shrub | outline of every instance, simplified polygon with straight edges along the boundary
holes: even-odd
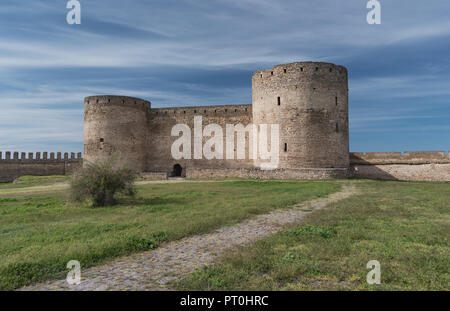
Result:
[[[85,164],[82,168],[73,175],[70,181],[71,193],[72,199],[78,202],[83,202],[87,200],[90,200],[93,206],[96,207],[115,204],[115,195],[119,193],[130,196],[134,196],[136,193],[134,182],[137,176],[137,173],[131,169],[124,167],[117,167],[113,159],[102,162],[90,163]]]

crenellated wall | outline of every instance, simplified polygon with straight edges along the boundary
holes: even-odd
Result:
[[[181,175],[185,177],[187,168],[197,169],[208,168],[225,169],[248,168],[253,166],[253,161],[249,159],[237,159],[236,152],[234,159],[227,159],[225,154],[226,142],[226,124],[241,124],[245,127],[252,122],[252,105],[231,105],[227,106],[189,107],[151,109],[148,115],[148,126],[149,150],[147,162],[147,171],[158,171],[172,173],[175,164],[179,164],[183,170]],[[201,159],[195,159],[192,151],[191,153],[192,159],[181,159],[177,160],[172,157],[171,150],[172,143],[180,137],[171,135],[172,127],[177,124],[186,124],[191,130],[192,144],[194,140],[194,117],[201,117],[203,130],[208,124],[218,124],[223,130],[222,136],[223,146],[223,159],[213,159],[209,160]],[[249,142],[249,138],[246,134],[245,141],[245,154],[248,154]],[[202,137],[202,145],[210,138],[208,137]]]
[[[44,152],[28,153],[20,152],[0,152],[0,182],[11,182],[20,176],[29,175],[45,176],[48,175],[62,175],[71,174],[74,170],[82,165],[82,158],[81,153],[66,153],[62,154],[61,152],[54,153]]]
[[[440,151],[421,151],[417,152],[378,152],[356,153],[350,153],[350,170],[349,175],[356,178],[392,180],[442,181],[450,181],[450,152]]]

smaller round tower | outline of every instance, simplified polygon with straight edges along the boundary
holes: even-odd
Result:
[[[347,169],[349,165],[348,97],[348,84],[347,71],[345,67],[329,63],[317,62],[297,62],[295,63],[278,65],[268,70],[261,70],[253,74],[252,83],[253,123],[257,125],[262,124],[279,124],[280,129],[279,144],[279,169],[332,168]],[[257,160],[254,165],[259,168],[262,162]]]
[[[112,156],[116,157],[118,163],[134,169],[138,171],[144,171],[146,167],[147,151],[147,116],[151,103],[142,99],[130,97],[105,95],[107,96],[94,96],[86,97],[84,103],[84,159],[89,162],[94,162],[108,159]]]

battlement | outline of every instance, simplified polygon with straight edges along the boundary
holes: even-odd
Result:
[[[292,83],[296,84],[300,82],[309,82],[315,80],[326,80],[330,82],[347,82],[347,70],[344,66],[336,65],[331,63],[317,62],[294,62],[296,63],[283,64],[274,66],[272,69],[258,71],[253,74],[252,79],[253,83],[279,83],[281,80],[284,83]]]
[[[0,161],[8,161],[23,162],[46,161],[78,161],[82,160],[82,156],[81,152],[77,153],[78,154],[72,153],[66,153],[56,152],[58,153],[50,152],[38,152],[34,153],[16,152],[12,152],[6,151],[8,152],[0,152]]]
[[[159,117],[178,115],[221,115],[226,114],[230,115],[237,114],[252,114],[252,104],[246,105],[234,105],[212,106],[200,106],[186,107],[164,108],[152,108],[150,111],[151,116],[154,117],[161,116]]]
[[[439,164],[443,164],[450,163],[450,153],[443,151],[416,151],[412,152],[370,152],[364,153],[360,152],[350,153],[350,164],[368,165],[372,165],[395,164],[428,164],[432,163]]]
[[[78,153],[44,152],[27,153],[23,152],[13,152],[8,151],[4,152],[0,152],[0,182],[10,182],[21,176],[28,175],[42,176],[53,175],[63,175],[70,174],[82,165],[83,161],[81,152]]]
[[[125,96],[105,95],[100,96],[92,96],[86,97],[84,101],[86,105],[113,105],[126,106],[143,110],[144,111],[148,111],[151,107],[151,102],[138,98]]]

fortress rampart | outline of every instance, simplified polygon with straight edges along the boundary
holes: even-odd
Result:
[[[348,86],[348,73],[345,67],[325,62],[296,62],[278,65],[270,69],[257,71],[252,76],[252,103],[243,105],[209,106],[166,108],[152,108],[150,101],[132,97],[107,95],[86,97],[84,103],[84,160],[94,162],[114,157],[118,162],[150,176],[185,176],[194,178],[213,177],[234,177],[290,179],[341,178],[351,177],[383,179],[450,181],[450,155],[442,151],[349,153]],[[80,154],[77,158],[52,154],[28,158],[10,153],[0,161],[0,181],[8,181],[21,175],[67,174],[83,161]],[[275,150],[278,157],[275,169],[267,170],[263,159],[250,156],[251,150],[264,149],[259,145],[255,145],[253,137],[274,126],[278,128],[278,141],[269,136],[267,152]],[[181,125],[186,129],[190,144],[177,148],[183,152],[183,157],[173,157],[173,144],[185,135],[184,131],[174,129]],[[209,146],[215,155],[212,159],[205,156],[203,146],[207,145],[213,136],[211,130],[214,126],[214,147]],[[200,156],[196,153],[200,144]],[[231,125],[231,136],[227,131]]]
[[[418,152],[380,152],[350,153],[350,166],[349,175],[353,177],[373,179],[394,180],[450,181],[450,152],[440,151],[422,151]]]
[[[244,169],[251,170],[253,175],[265,175],[254,171],[262,168],[264,160],[250,156],[252,139],[249,128],[254,126],[262,132],[261,126],[279,126],[279,140],[275,146],[270,139],[267,150],[279,150],[279,159],[277,166],[279,176],[290,170],[327,171],[336,169],[339,175],[349,167],[348,132],[348,83],[347,70],[343,67],[329,63],[307,62],[299,62],[275,66],[269,70],[262,70],[255,73],[252,78],[252,104],[241,105],[165,108],[151,108],[151,103],[137,98],[118,96],[93,96],[85,98],[85,111],[84,152],[86,161],[94,161],[108,158],[114,154],[122,162],[142,172],[165,172],[170,175],[178,175],[175,168],[181,168],[181,176],[215,172],[219,176],[224,176],[224,171],[235,172]],[[193,157],[175,159],[171,151],[173,143],[179,138],[171,132],[174,126],[181,124],[194,130],[196,117],[201,119],[201,133],[191,130],[191,140],[201,137],[202,147],[211,137],[202,132],[209,125],[217,125],[224,130],[219,133],[214,132],[215,138],[219,136],[223,146],[233,145],[234,149],[212,159]],[[239,133],[230,142],[224,132],[228,125],[245,127],[245,145],[238,143]],[[302,175],[286,173],[285,177]],[[242,147],[246,156],[242,159]]]
[[[378,152],[356,153],[350,153],[350,160],[351,164],[356,165],[378,165],[401,164],[415,165],[424,164],[450,164],[450,152],[442,151],[418,151],[410,152]]]
[[[62,154],[61,152],[56,153],[40,152],[33,153],[15,152],[0,152],[0,182],[10,182],[19,177],[25,175],[36,175],[40,176],[53,175],[64,175],[71,174],[76,169],[81,166],[83,160],[81,154],[67,153]]]
[[[217,124],[226,130],[226,124],[241,124],[245,126],[252,122],[252,105],[229,105],[226,106],[191,107],[152,109],[148,116],[149,150],[147,161],[147,171],[164,171],[172,175],[174,166],[178,164],[182,167],[182,175],[186,177],[186,168],[197,168],[232,169],[253,167],[253,161],[247,158],[245,159],[227,159],[225,155],[222,159],[213,159],[209,160],[192,158],[175,160],[171,154],[171,147],[173,143],[178,137],[171,136],[172,127],[178,124],[185,124],[192,129],[192,138],[194,138],[194,117],[202,117],[202,126],[204,127],[210,124]],[[245,136],[245,153],[248,154],[249,146],[249,135]],[[223,131],[221,139],[224,145],[226,144],[226,137]],[[208,138],[209,137],[202,137],[202,146]]]

